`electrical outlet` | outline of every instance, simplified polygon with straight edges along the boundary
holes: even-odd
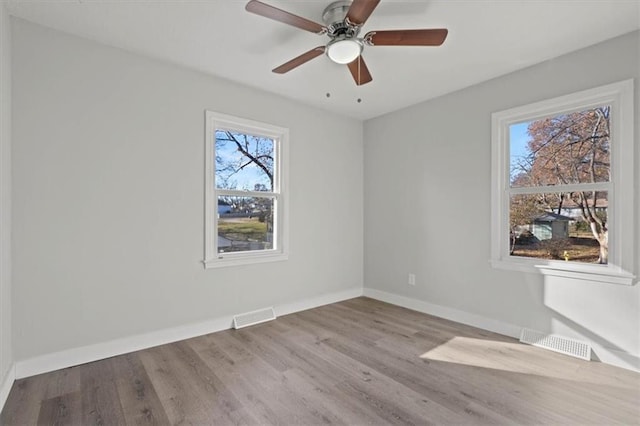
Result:
[[[408,276],[408,284],[414,286],[416,285],[416,275],[412,273],[409,273]]]

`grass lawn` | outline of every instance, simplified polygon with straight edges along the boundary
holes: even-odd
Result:
[[[257,217],[252,218],[220,218],[218,221],[218,234],[223,237],[233,241],[265,241],[267,234],[267,222],[260,222]]]
[[[519,256],[546,259],[564,259],[563,252],[566,250],[569,257],[569,261],[573,261],[585,263],[597,263],[599,258],[599,243],[593,237],[589,238],[585,237],[569,237],[559,251],[557,256],[552,256],[543,244],[538,243],[522,245],[516,244],[513,256]]]

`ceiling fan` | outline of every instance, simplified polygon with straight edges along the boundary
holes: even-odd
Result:
[[[448,29],[417,29],[370,31],[362,37],[358,37],[361,28],[377,6],[380,0],[338,0],[328,5],[322,14],[323,25],[269,5],[258,0],[250,0],[246,6],[246,11],[265,17],[308,31],[322,35],[327,35],[330,39],[325,46],[316,47],[273,69],[274,73],[283,74],[325,53],[334,62],[340,64],[346,64],[358,86],[371,82],[372,77],[361,54],[365,46],[440,46],[446,38],[448,33]]]

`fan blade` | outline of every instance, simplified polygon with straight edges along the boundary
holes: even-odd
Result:
[[[357,59],[347,65],[355,81],[358,86],[368,83],[372,81],[372,77],[361,55]]]
[[[445,40],[448,33],[448,29],[418,29],[416,30],[394,30],[372,31],[366,34],[364,38],[365,42],[373,46],[440,46]]]
[[[327,31],[325,27],[317,23],[296,15],[290,13],[272,6],[268,5],[257,0],[250,0],[244,8],[249,12],[265,17],[308,31],[321,34]]]
[[[313,49],[287,62],[272,70],[275,73],[282,74],[286,73],[299,66],[323,54],[325,50],[325,46],[321,46]]]
[[[352,23],[356,25],[363,25],[377,6],[380,0],[354,0],[351,5],[345,18]]]

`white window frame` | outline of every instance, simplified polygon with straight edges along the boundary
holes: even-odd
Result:
[[[203,261],[205,268],[209,268],[251,264],[284,260],[288,259],[288,223],[289,219],[287,198],[288,172],[289,130],[286,128],[207,110],[205,119],[206,125],[205,131],[206,135],[205,153],[206,157],[205,172],[205,257]],[[215,177],[215,133],[216,129],[230,130],[239,133],[264,137],[272,139],[274,143],[274,175],[272,191],[268,192],[236,190],[222,190],[216,188]],[[274,225],[273,249],[223,253],[218,253],[218,218],[217,201],[219,195],[234,195],[246,197],[265,197],[274,199]]]
[[[492,180],[491,265],[496,268],[536,273],[592,281],[630,285],[634,284],[634,159],[634,119],[633,80],[631,79],[575,93],[498,112],[492,113]],[[562,192],[575,190],[576,185],[557,185],[523,189],[510,187],[510,136],[509,127],[513,124],[537,120],[566,113],[579,111],[603,105],[611,105],[611,182],[593,184],[598,190],[607,191],[611,213],[608,217],[609,241],[609,261],[606,265],[550,260],[511,256],[509,252],[509,214],[510,196],[515,192],[519,193]]]

